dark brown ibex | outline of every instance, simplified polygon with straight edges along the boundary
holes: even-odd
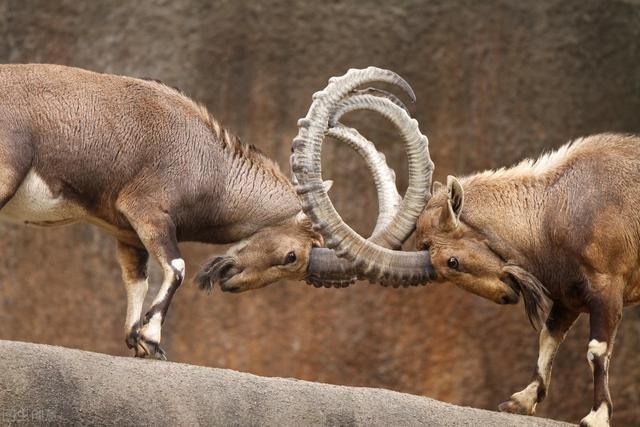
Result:
[[[580,313],[590,313],[590,339],[587,352],[588,361],[593,371],[594,395],[592,411],[580,423],[586,426],[608,426],[612,408],[608,385],[608,370],[615,337],[623,307],[640,302],[640,138],[626,135],[602,134],[577,140],[535,161],[527,160],[512,168],[485,172],[458,179],[449,176],[447,186],[434,183],[434,194],[417,223],[417,240],[420,249],[428,250],[439,281],[451,282],[466,290],[501,304],[516,303],[522,294],[529,318],[535,325],[543,323],[549,299],[552,305],[540,334],[538,363],[531,383],[500,406],[502,411],[533,415],[537,404],[543,400],[549,387],[552,362],[560,344]]]
[[[344,262],[322,246],[322,239],[303,212],[295,188],[272,161],[226,132],[203,108],[178,91],[157,82],[91,72],[59,65],[0,65],[0,219],[39,226],[51,226],[83,221],[97,225],[117,239],[117,252],[127,292],[126,343],[138,356],[164,356],[160,343],[161,327],[170,303],[186,272],[177,242],[238,243],[224,256],[213,259],[196,277],[198,284],[207,289],[216,281],[224,291],[236,292],[261,287],[283,278],[307,279],[317,285],[344,285],[357,275],[386,283],[409,285],[422,283],[433,273],[425,262],[425,254],[409,254],[382,248],[399,246],[413,230],[415,219],[424,206],[431,171],[426,138],[420,135],[417,126],[391,95],[354,91],[359,86],[377,81],[398,85],[414,95],[407,83],[395,74],[381,69],[354,70],[333,82],[339,93],[328,91],[341,104],[327,116],[334,128],[334,137],[348,141],[366,157],[379,189],[382,213],[372,242],[359,242],[351,248],[355,263]],[[340,115],[357,107],[379,111],[400,126],[414,158],[410,191],[398,210],[396,189],[390,190],[392,173],[374,148],[354,130],[338,125]],[[146,265],[149,253],[158,261],[164,272],[163,284],[145,316],[141,320],[142,306],[147,289]],[[318,190],[315,183],[297,188],[302,194]],[[366,246],[374,251],[374,259],[362,248]],[[307,202],[306,210],[316,208]],[[322,181],[318,184],[326,196]]]

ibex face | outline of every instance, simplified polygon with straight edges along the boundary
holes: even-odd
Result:
[[[297,280],[305,280],[312,247],[322,246],[322,237],[311,229],[311,221],[301,212],[281,225],[266,228],[230,248],[224,256],[214,258],[207,263],[196,277],[196,281],[202,289],[210,290],[217,283],[222,291],[237,293],[260,288],[280,280],[292,279]]]
[[[345,287],[361,278],[388,286],[415,286],[427,283],[434,274],[427,252],[405,252],[397,250],[413,231],[416,219],[426,203],[433,166],[429,156],[427,138],[420,133],[417,121],[411,118],[400,100],[389,92],[373,89],[357,89],[373,82],[383,82],[399,86],[415,101],[415,95],[409,84],[395,73],[373,67],[362,70],[350,69],[345,75],[331,79],[325,89],[314,94],[312,106],[306,116],[298,121],[299,132],[293,142],[290,163],[294,178],[291,182],[279,180],[280,184],[296,192],[296,200],[279,198],[278,205],[270,208],[280,211],[290,209],[292,202],[301,208],[288,219],[270,224],[230,249],[225,256],[213,258],[195,278],[202,289],[211,289],[216,282],[223,291],[236,292],[259,288],[282,279],[302,279],[317,287]],[[380,214],[373,234],[368,240],[359,235],[345,223],[334,208],[327,194],[331,183],[322,181],[320,156],[322,140],[327,136],[345,142],[364,158],[373,175],[379,197]],[[338,121],[345,114],[360,108],[379,113],[396,125],[409,152],[409,185],[403,199],[395,187],[395,175],[373,144],[354,129],[345,126]],[[328,247],[322,248],[322,235]],[[251,206],[261,206],[254,202]]]
[[[464,192],[458,180],[450,176],[446,187],[439,183],[435,183],[432,197],[417,222],[416,241],[420,250],[429,250],[431,261],[437,273],[437,281],[452,283],[470,292],[500,304],[516,304],[519,299],[518,287],[511,274],[505,271],[506,263],[494,252],[489,247],[482,236],[459,220],[464,204]]]

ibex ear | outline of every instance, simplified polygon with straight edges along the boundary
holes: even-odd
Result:
[[[328,193],[331,188],[333,184],[333,181],[331,180],[326,180],[324,181],[323,182],[324,191]]]
[[[301,209],[296,215],[295,220],[297,223],[301,223],[305,221],[309,221],[307,216]]]
[[[434,194],[444,186],[441,182],[437,181],[434,181],[432,185],[432,194]]]
[[[448,198],[446,207],[443,210],[443,221],[445,221],[450,229],[458,228],[460,215],[464,204],[464,191],[459,181],[453,176],[447,176],[447,190]]]
[[[322,235],[320,233],[313,231],[311,221],[306,214],[302,210],[296,215],[295,219],[298,225],[302,225],[307,228],[310,234],[311,238],[311,247],[323,247],[324,243]]]

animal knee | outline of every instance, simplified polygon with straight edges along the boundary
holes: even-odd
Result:
[[[588,345],[587,358],[590,365],[593,370],[595,364],[600,363],[604,363],[606,356],[608,347],[607,342],[597,340],[592,338]]]

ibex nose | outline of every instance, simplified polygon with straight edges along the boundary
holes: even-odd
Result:
[[[238,270],[236,266],[232,263],[227,263],[220,268],[219,275],[221,281],[224,281],[228,279],[234,275],[237,274]]]
[[[230,263],[221,267],[220,272],[220,277],[219,281],[221,290],[225,292],[233,292],[231,293],[240,292],[241,288],[239,286],[226,283],[236,275],[242,272],[244,269],[238,266],[234,263]]]
[[[514,292],[513,294],[509,295],[505,295],[500,298],[500,302],[499,303],[504,305],[507,304],[515,304],[518,302],[519,298],[518,294]]]

